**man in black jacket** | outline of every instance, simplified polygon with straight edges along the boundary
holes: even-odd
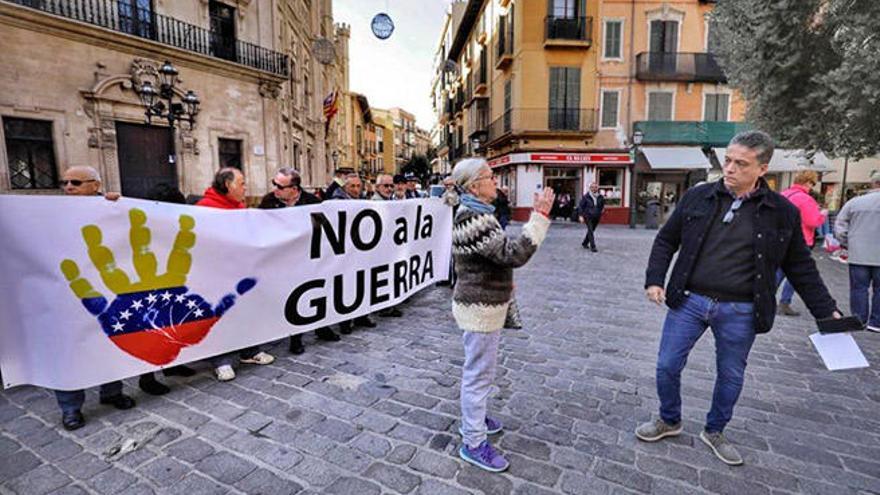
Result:
[[[597,252],[594,233],[601,219],[605,204],[604,197],[599,193],[598,184],[594,182],[590,184],[588,193],[583,196],[577,208],[580,223],[586,224],[587,228],[587,232],[581,246],[586,249],[588,248],[593,252]]]
[[[637,427],[636,436],[641,440],[651,442],[681,433],[680,376],[690,351],[707,327],[712,327],[716,348],[716,383],[706,425],[699,438],[727,465],[741,465],[743,459],[721,433],[730,419],[742,388],[747,359],[756,334],[770,331],[775,315],[776,270],[781,268],[798,292],[815,318],[841,317],[834,302],[821,278],[804,240],[797,208],[780,195],[770,190],[764,179],[774,148],[771,138],[761,131],[749,131],[736,135],[727,148],[723,167],[724,179],[696,187],[688,191],[655,239],[648,263],[645,286],[648,298],[659,305],[665,301],[670,308],[663,327],[656,372],[657,390],[660,401],[660,418]],[[667,269],[676,250],[679,257],[664,288]]]
[[[291,168],[285,167],[278,170],[272,181],[273,190],[263,197],[258,207],[262,209],[272,209],[317,204],[322,201],[315,196],[303,190],[301,186],[301,178],[298,172]],[[304,350],[301,333],[290,337],[289,346],[289,351],[294,354],[302,354]],[[329,341],[339,341],[340,337],[328,327],[321,327],[315,332],[318,339]]]

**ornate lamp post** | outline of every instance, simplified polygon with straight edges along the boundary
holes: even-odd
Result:
[[[175,91],[178,80],[178,71],[168,60],[158,70],[159,75],[158,80],[159,86],[158,91],[149,80],[144,81],[138,92],[145,109],[146,121],[150,125],[153,117],[167,120],[169,125],[169,134],[171,146],[171,152],[168,158],[168,163],[172,165],[176,164],[176,153],[175,130],[177,121],[188,122],[191,127],[195,125],[195,118],[199,111],[200,102],[194,91],[188,90],[182,98]]]
[[[631,150],[633,165],[631,176],[630,195],[630,216],[629,227],[633,230],[636,226],[637,212],[638,204],[637,206],[638,195],[636,190],[637,186],[637,159],[640,145],[642,144],[644,135],[641,131],[634,131],[632,138],[632,143]]]

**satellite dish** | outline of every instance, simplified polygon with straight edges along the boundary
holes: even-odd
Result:
[[[336,58],[336,53],[334,44],[326,38],[321,37],[314,40],[312,44],[312,51],[315,57],[321,64],[325,65],[332,64]]]
[[[377,38],[384,40],[389,38],[393,33],[395,26],[390,16],[385,13],[378,13],[373,17],[371,24],[372,31]]]

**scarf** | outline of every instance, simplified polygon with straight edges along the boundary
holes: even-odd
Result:
[[[460,196],[461,205],[478,213],[485,214],[492,214],[495,210],[494,206],[485,203],[476,198],[475,196],[469,193],[465,193]]]

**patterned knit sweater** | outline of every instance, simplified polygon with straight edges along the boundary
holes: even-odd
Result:
[[[461,330],[476,332],[490,332],[500,330],[504,323],[513,288],[513,269],[524,265],[536,251],[544,239],[551,221],[539,213],[533,212],[530,219],[524,226],[521,237],[513,239],[506,237],[496,218],[491,213],[479,213],[462,205],[456,215],[453,226],[453,254],[457,279],[453,295],[453,315]]]

